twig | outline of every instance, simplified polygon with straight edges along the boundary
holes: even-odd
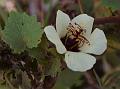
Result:
[[[95,18],[94,24],[97,25],[109,23],[115,23],[120,24],[120,16],[110,16],[112,17],[107,17]]]
[[[77,2],[78,2],[81,14],[85,12],[83,12],[83,8],[82,1],[81,0],[77,0]]]
[[[100,89],[103,89],[101,81],[95,70],[93,68],[93,72],[99,85]]]

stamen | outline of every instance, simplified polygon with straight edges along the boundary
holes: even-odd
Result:
[[[89,45],[90,45],[90,43],[84,35],[86,33],[86,29],[82,29],[82,27],[76,23],[72,24],[74,23],[69,23],[69,26],[67,28],[68,32],[65,37],[61,39],[64,45],[66,46],[67,50],[72,51],[76,51],[77,52],[79,48],[83,46],[85,43]]]

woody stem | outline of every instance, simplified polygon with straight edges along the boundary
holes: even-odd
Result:
[[[120,24],[120,16],[110,16],[112,17],[107,17],[95,18],[94,25],[103,25],[107,23],[113,23]]]

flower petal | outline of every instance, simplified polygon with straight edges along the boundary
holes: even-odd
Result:
[[[69,68],[74,71],[82,71],[80,72],[86,71],[92,68],[93,66],[96,62],[96,61],[95,57],[91,56],[91,55],[79,52],[67,52],[65,55],[65,61],[68,67]]]
[[[89,38],[91,34],[92,29],[94,20],[94,18],[89,16],[86,14],[83,14],[79,15],[74,18],[73,17],[72,23],[76,23],[84,29],[86,30],[85,36]]]
[[[48,26],[44,28],[45,33],[49,41],[51,41],[54,45],[55,43],[56,48],[58,53],[62,54],[66,52],[66,48],[65,47],[61,41],[54,27],[52,26]]]
[[[59,10],[57,11],[56,24],[56,28],[58,33],[60,37],[60,38],[65,36],[67,32],[67,28],[70,22],[70,19],[68,15],[63,12]]]
[[[87,46],[82,49],[83,52],[90,53],[98,55],[102,54],[106,49],[107,47],[107,40],[103,31],[97,28],[96,28],[91,35],[90,40],[90,46],[87,47]]]

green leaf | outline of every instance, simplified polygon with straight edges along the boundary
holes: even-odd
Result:
[[[49,69],[48,67],[48,73],[46,74],[53,76],[53,77],[57,75],[57,72],[58,74],[61,70],[61,65],[60,58],[58,57],[52,59],[51,67],[49,66],[48,65]]]
[[[41,42],[38,46],[38,47],[30,49],[27,49],[28,52],[30,56],[37,59],[40,64],[41,60],[44,60],[46,55],[47,55],[48,45],[47,39],[46,38],[44,34],[41,39]]]
[[[64,59],[62,55],[58,54],[55,48],[49,48],[48,51],[49,57],[48,62],[49,63],[45,65],[46,69],[45,67],[46,75],[50,75],[54,77],[59,73],[61,72],[61,59]]]
[[[26,14],[25,13],[11,12],[9,17],[6,23],[5,29],[2,31],[3,35],[3,37],[2,37],[5,42],[10,45],[11,48],[15,50],[13,51],[19,53],[24,51],[25,50],[27,49],[25,48],[29,48],[38,47],[36,46],[40,43],[43,31],[41,28],[40,24],[38,23],[36,18],[33,16],[29,16]]]
[[[102,4],[107,7],[109,7],[114,11],[118,9],[120,9],[120,0],[102,0]]]
[[[80,86],[81,85],[83,81],[79,79],[81,78],[81,76],[80,72],[74,72],[67,69],[68,70],[64,70],[63,73],[62,71],[58,78],[54,88],[52,89],[70,89],[70,87],[74,85],[78,85],[78,82]]]

